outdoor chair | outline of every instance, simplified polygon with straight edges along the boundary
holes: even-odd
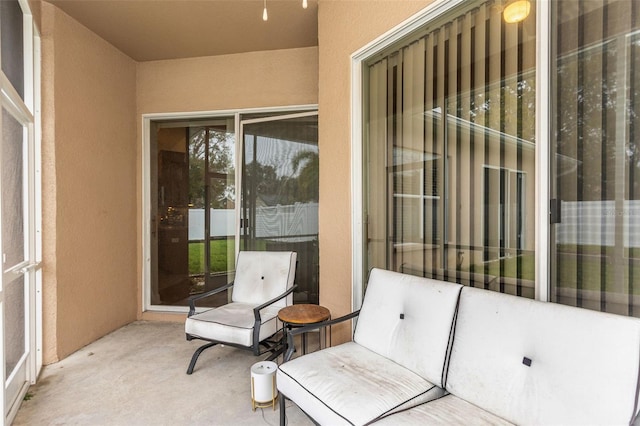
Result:
[[[280,309],[293,303],[293,295],[297,252],[259,252],[245,251],[239,253],[236,265],[235,281],[217,289],[190,298],[189,302],[190,308],[185,325],[186,340],[198,339],[209,341],[195,351],[186,373],[191,375],[199,356],[204,350],[217,344],[222,344],[249,350],[257,356],[270,352],[269,360],[275,359],[283,350],[281,339],[269,340],[282,328],[277,316]],[[226,290],[232,290],[231,302],[223,306],[196,313],[195,301]]]

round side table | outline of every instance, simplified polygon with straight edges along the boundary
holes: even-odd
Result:
[[[278,318],[283,322],[283,334],[285,341],[285,346],[287,341],[287,331],[294,327],[301,327],[307,325],[313,324],[327,320],[331,317],[329,309],[320,305],[308,304],[296,304],[281,309],[278,314]],[[302,344],[303,354],[306,354],[306,332],[302,336]],[[326,327],[325,329],[325,342],[326,344]],[[322,342],[320,342],[320,348],[322,348]]]

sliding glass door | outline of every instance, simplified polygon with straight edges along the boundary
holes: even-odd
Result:
[[[39,147],[37,138],[38,112],[38,85],[33,83],[37,76],[38,56],[38,40],[35,36],[33,24],[25,2],[7,0],[0,2],[0,49],[1,53],[0,94],[1,113],[0,118],[0,223],[0,239],[2,258],[2,273],[0,283],[0,361],[3,368],[3,384],[0,395],[3,405],[3,424],[10,424],[30,384],[34,383],[42,363],[40,314],[41,274],[40,268],[41,252],[40,237],[41,233],[40,218]]]
[[[455,2],[441,14],[434,6],[415,32],[361,58],[364,71],[363,222],[365,268],[381,267],[605,312],[640,317],[640,57],[640,1],[630,0],[523,1],[529,10],[513,23],[501,2],[479,0]]]
[[[275,112],[261,111],[192,118],[167,116],[146,118],[148,174],[146,191],[149,215],[147,225],[145,303],[148,309],[168,311],[184,311],[190,297],[222,286],[234,280],[236,254],[241,250],[289,250],[298,252],[295,301],[318,303],[318,168],[317,111]],[[200,301],[202,306],[219,306],[228,302],[228,294],[223,292]]]
[[[315,303],[319,302],[318,279],[318,170],[319,166],[317,112],[303,113],[242,120],[242,203],[240,215],[241,250],[265,250],[269,251],[288,250],[297,252],[298,264],[296,274],[298,289],[294,294],[295,302]]]
[[[364,147],[364,205],[366,257],[365,270],[376,267],[446,280],[517,295],[534,297],[535,231],[534,209],[535,185],[535,13],[530,14],[524,22],[511,24],[504,22],[500,8],[491,1],[469,1],[431,22],[413,38],[391,47],[366,64],[365,78],[368,94],[364,107],[367,141]]]
[[[640,4],[636,1],[593,1],[554,2],[553,19],[555,34],[555,66],[553,99],[556,107],[553,117],[556,139],[552,146],[556,156],[552,166],[552,266],[552,301],[625,315],[640,316],[640,98]]]

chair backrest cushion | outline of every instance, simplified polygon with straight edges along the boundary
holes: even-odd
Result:
[[[413,371],[432,383],[442,387],[443,371],[459,294],[462,286],[458,284],[450,283],[378,269],[372,269],[364,300],[355,330],[354,341],[359,344]]]
[[[630,424],[637,398],[640,355],[640,320],[551,303],[542,302],[480,289],[465,287],[462,291],[445,387],[452,394],[517,424]]]
[[[258,305],[268,301],[281,294],[294,285],[297,254],[292,252],[241,251],[238,255],[235,277],[231,301]],[[292,304],[293,297],[291,294],[271,305],[283,307]]]

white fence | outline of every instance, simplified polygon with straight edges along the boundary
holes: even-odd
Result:
[[[640,247],[640,200],[626,200],[622,209],[616,209],[614,201],[562,202],[561,222],[556,226],[556,244],[566,244],[615,246],[616,232],[620,233],[624,247]],[[301,237],[296,240],[308,240],[305,236],[318,234],[318,203],[298,203],[291,205],[256,208],[256,225],[255,234],[257,238]],[[210,228],[212,237],[222,237],[233,236],[235,231],[235,210],[211,209]],[[189,240],[204,240],[204,209],[189,209]],[[288,242],[296,239],[287,238]],[[616,222],[620,227],[616,230]]]
[[[640,247],[640,200],[625,200],[622,209],[616,209],[615,201],[562,202],[561,211],[561,220],[556,229],[556,243],[565,244],[614,246],[617,233],[625,247]]]
[[[318,203],[297,203],[293,205],[266,207],[257,207],[255,213],[256,225],[255,234],[257,238],[270,238],[287,237],[287,241],[301,241],[308,240],[310,235],[318,234]],[[235,210],[211,209],[210,224],[210,231],[211,237],[224,237],[233,236],[235,232]],[[189,240],[204,240],[205,234],[204,223],[205,225],[205,209],[189,209]],[[301,236],[295,240],[289,237]]]

